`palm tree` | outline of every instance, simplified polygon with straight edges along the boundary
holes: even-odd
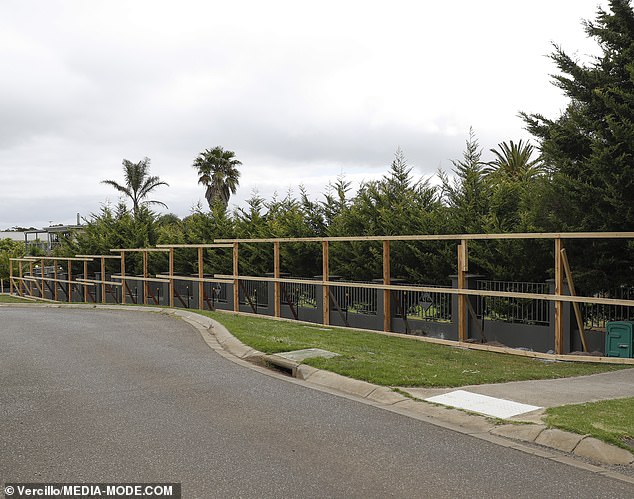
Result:
[[[240,173],[237,167],[243,164],[235,158],[235,154],[233,151],[225,150],[221,146],[217,146],[212,149],[207,149],[201,153],[193,162],[193,167],[197,169],[199,177],[198,183],[206,187],[205,197],[209,205],[210,209],[217,203],[226,210],[231,195],[236,193],[239,182]]]
[[[113,180],[105,180],[100,182],[111,186],[131,199],[133,204],[133,214],[137,216],[140,205],[153,204],[163,205],[167,209],[167,205],[159,201],[144,199],[157,187],[162,185],[169,186],[166,182],[160,180],[158,176],[149,176],[150,159],[146,157],[137,163],[133,163],[125,158],[122,163],[124,171],[125,185],[122,185]]]
[[[493,149],[489,150],[495,155],[495,160],[487,163],[483,171],[486,176],[492,178],[499,178],[512,181],[527,181],[543,173],[544,169],[540,157],[530,160],[535,148],[529,143],[524,144],[521,139],[516,145],[512,140],[509,144],[505,142],[498,144],[498,149]]]

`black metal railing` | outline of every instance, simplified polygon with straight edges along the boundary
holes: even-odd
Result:
[[[334,305],[347,312],[368,315],[377,315],[378,290],[370,288],[362,288],[343,286],[331,286],[330,290]]]
[[[246,305],[265,308],[268,307],[269,300],[268,291],[268,281],[239,280],[239,303],[242,305]]]
[[[450,322],[452,319],[452,295],[446,292],[410,291],[395,291],[397,300],[396,305],[396,317],[403,317],[403,310],[408,319],[414,319],[441,322]],[[441,286],[432,286],[425,284],[424,287],[443,287]]]
[[[317,308],[317,284],[301,283],[281,283],[281,304],[287,304],[301,308]]]
[[[634,307],[614,305],[583,303],[581,307],[584,324],[587,329],[604,329],[608,321],[617,321],[634,320]],[[597,298],[607,298],[631,300],[634,299],[634,286],[630,286],[624,285],[609,291],[604,291],[593,295]]]
[[[477,300],[476,313],[478,318],[515,323],[539,325],[550,325],[550,306],[547,300],[524,298],[514,298],[487,296]],[[481,280],[476,280],[476,286],[477,290],[522,293],[550,294],[550,284],[544,283]]]

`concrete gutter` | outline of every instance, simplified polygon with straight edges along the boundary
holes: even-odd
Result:
[[[243,344],[221,324],[210,318],[188,310],[141,306],[74,304],[0,304],[0,308],[4,306],[59,308],[63,307],[109,309],[159,313],[183,319],[196,329],[209,346],[224,357],[246,365],[247,361],[254,368],[259,365],[271,365],[286,373],[299,382],[317,389],[361,400],[372,405],[498,444],[571,465],[634,484],[634,455],[625,449],[603,442],[592,437],[550,428],[540,423],[510,421],[506,424],[488,417],[426,402],[421,399],[395,391],[391,388],[353,379],[296,362],[277,355],[267,355]],[[632,472],[632,476],[616,472],[609,468],[600,467],[567,457],[562,453],[588,460],[600,465],[625,466]]]

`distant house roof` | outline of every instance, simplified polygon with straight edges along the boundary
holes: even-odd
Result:
[[[14,241],[24,242],[27,246],[32,245],[40,246],[44,249],[51,249],[56,244],[58,244],[61,236],[72,232],[76,230],[80,230],[85,226],[72,224],[66,225],[61,224],[47,227],[40,229],[34,229],[22,231],[0,231],[0,239],[10,239]]]
[[[81,229],[85,226],[81,225],[63,225],[59,224],[61,225],[56,225],[47,227],[43,229],[43,232],[53,233],[57,233],[61,232],[65,233],[70,231],[73,230]]]

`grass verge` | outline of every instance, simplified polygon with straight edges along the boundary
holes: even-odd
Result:
[[[244,343],[258,350],[269,354],[308,348],[321,348],[341,355],[331,359],[318,358],[305,360],[305,364],[353,378],[385,386],[420,387],[455,387],[473,384],[496,383],[522,380],[559,378],[585,375],[621,369],[624,366],[565,362],[546,362],[535,359],[434,344],[360,331],[348,330],[247,316],[205,311],[201,312],[223,324],[230,332]]]
[[[545,421],[550,426],[580,434],[588,434],[596,438],[621,447],[634,452],[634,398],[629,398],[610,400],[557,407],[547,409]]]
[[[0,303],[28,303],[31,301],[17,297],[9,295],[1,295],[0,293]]]

